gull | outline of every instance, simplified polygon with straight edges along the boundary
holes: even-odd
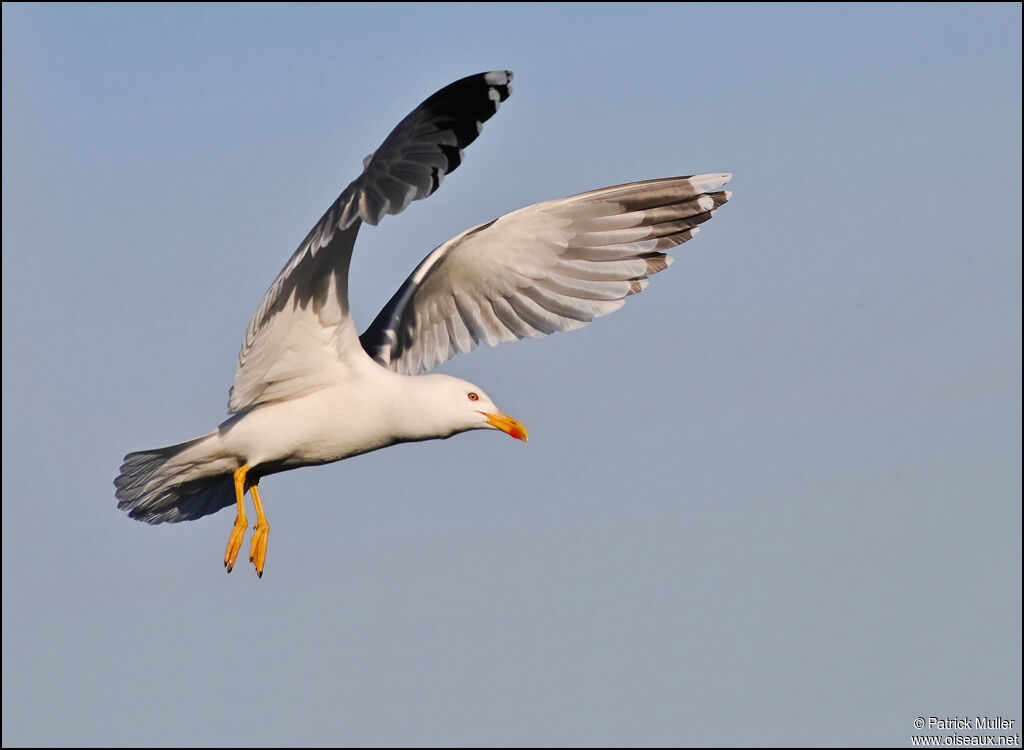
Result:
[[[482,342],[491,345],[575,329],[615,310],[672,262],[665,251],[692,238],[731,193],[720,190],[731,174],[668,177],[613,186],[532,205],[468,229],[429,253],[360,336],[349,310],[347,273],[360,224],[376,225],[387,214],[398,214],[411,202],[431,195],[462,162],[463,152],[511,93],[511,71],[493,71],[465,77],[436,92],[405,117],[363,164],[363,171],[340,195],[304,239],[269,288],[246,331],[229,397],[229,418],[210,434],[172,446],[127,454],[114,483],[118,507],[132,518],[153,524],[194,520],[235,504],[236,515],[223,560],[228,573],[233,568],[248,525],[244,497],[250,494],[257,515],[249,555],[259,578],[264,572],[269,530],[258,488],[260,478],[283,471],[333,462],[403,442],[446,438],[469,430],[496,429],[525,442],[529,434],[523,424],[502,412],[481,388],[459,378],[427,372]]]

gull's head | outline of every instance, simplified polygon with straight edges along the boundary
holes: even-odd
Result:
[[[528,431],[522,423],[502,412],[482,389],[469,382],[445,375],[429,375],[415,378],[429,388],[430,410],[436,420],[438,436],[448,436],[474,429],[496,429],[525,442],[528,438]]]

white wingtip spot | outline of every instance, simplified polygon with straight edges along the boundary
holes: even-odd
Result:
[[[484,79],[488,85],[497,86],[502,86],[507,85],[512,78],[512,73],[509,71],[493,71],[485,74]]]
[[[703,195],[699,197],[697,202],[702,211],[708,211],[714,207],[714,199],[707,195]]]
[[[695,236],[701,231],[699,227],[695,227],[691,229],[690,228],[689,233],[691,238]]]
[[[732,191],[727,190],[725,191],[724,192],[725,200],[728,201],[732,199],[733,193]]]
[[[731,179],[732,175],[728,173],[713,174],[701,175],[690,178],[690,183],[697,192],[707,192],[715,190],[727,183]]]

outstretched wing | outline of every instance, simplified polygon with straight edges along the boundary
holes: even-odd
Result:
[[[297,397],[318,389],[344,376],[346,352],[359,351],[358,339],[348,309],[347,278],[352,249],[361,221],[375,226],[386,214],[400,213],[411,201],[430,196],[439,186],[444,176],[460,166],[463,149],[477,138],[483,125],[510,94],[511,72],[495,71],[466,77],[436,92],[401,121],[375,152],[364,161],[364,171],[343,192],[311,230],[270,287],[247,329],[229,399],[231,414],[261,403]]]
[[[432,369],[457,354],[471,351],[481,341],[490,345],[582,327],[596,317],[618,310],[628,296],[644,290],[650,276],[666,268],[672,260],[664,251],[689,240],[731,195],[728,191],[718,191],[732,176],[726,173],[697,176],[665,178],[605,188],[524,208],[469,230],[437,248],[423,260],[360,338],[363,348],[382,365],[402,374],[416,374]]]

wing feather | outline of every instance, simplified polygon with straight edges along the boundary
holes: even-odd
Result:
[[[726,173],[666,178],[610,187],[525,208],[465,232],[429,253],[360,338],[363,348],[382,365],[404,374],[419,374],[484,342],[492,346],[507,341],[576,329],[621,307],[627,297],[645,289],[651,276],[670,266],[672,258],[663,252],[692,238],[730,194],[719,189],[732,177]]]
[[[433,94],[401,121],[373,154],[365,159],[363,173],[347,186],[300,244],[268,290],[247,329],[229,399],[231,414],[265,402],[299,396],[334,382],[344,374],[346,355],[361,351],[348,309],[348,273],[351,255],[360,223],[376,224],[386,215],[400,212],[412,201],[427,197],[437,189],[444,177],[461,165],[463,149],[477,138],[485,121],[495,114],[501,102],[510,96],[512,74],[507,71],[493,71],[463,78]]]

